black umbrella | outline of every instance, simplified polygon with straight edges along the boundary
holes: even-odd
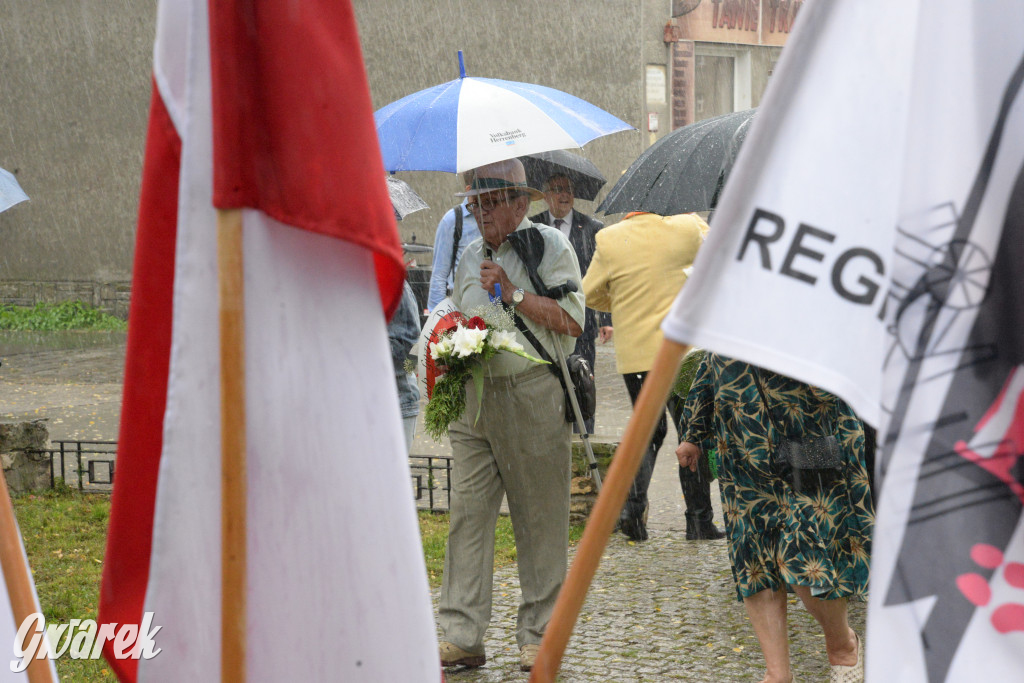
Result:
[[[556,150],[527,155],[520,157],[526,172],[528,185],[538,189],[543,189],[543,183],[553,175],[565,175],[572,181],[576,198],[592,201],[607,181],[598,168],[586,158],[563,150]]]
[[[388,190],[395,214],[397,220],[401,221],[406,216],[419,210],[429,208],[425,201],[405,182],[390,175],[386,177]]]
[[[647,149],[626,171],[605,197],[597,210],[606,213],[617,213],[631,211],[645,211],[666,216],[714,209],[722,189],[755,113],[756,108],[703,120],[672,131]]]
[[[416,238],[413,234],[411,241],[402,243],[403,251],[411,253],[420,253],[433,252],[433,246],[416,242]]]

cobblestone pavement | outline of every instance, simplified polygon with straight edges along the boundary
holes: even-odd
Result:
[[[758,681],[764,671],[760,652],[741,603],[736,601],[725,541],[685,542],[683,508],[673,452],[674,433],[672,429],[660,454],[650,489],[649,541],[634,544],[618,533],[611,536],[563,660],[560,680],[569,682]],[[51,439],[117,439],[124,354],[123,335],[71,335],[57,339],[44,335],[36,338],[0,333],[0,419],[48,419]],[[528,674],[519,672],[514,632],[519,590],[515,565],[496,571],[493,615],[486,642],[488,663],[477,670],[448,669],[447,681],[487,683],[528,679]],[[629,400],[620,376],[615,373],[613,347],[599,345],[597,367],[598,399],[596,438],[618,440],[630,415]],[[805,610],[791,598],[790,634],[795,677],[801,681],[826,681],[829,675],[822,636]],[[447,444],[435,444],[419,430],[413,453],[448,454]],[[857,632],[864,634],[864,605],[852,604],[851,621]],[[717,488],[712,486],[716,524],[722,525]]]

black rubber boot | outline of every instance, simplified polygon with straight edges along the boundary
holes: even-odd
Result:
[[[620,519],[619,528],[629,539],[638,542],[646,541],[649,537],[644,520],[641,518],[626,518]]]
[[[715,540],[723,538],[726,535],[714,525],[712,521],[703,522],[694,520],[688,515],[686,519],[686,540]]]
[[[627,537],[634,541],[646,541],[648,537],[646,525],[649,504],[647,493],[652,476],[656,459],[656,453],[652,448],[648,448],[637,472],[620,515],[619,528]]]
[[[706,463],[702,459],[701,466],[696,473],[687,468],[679,467],[679,477],[686,505],[686,540],[716,540],[724,537],[724,533],[713,524],[713,511],[710,494],[710,478],[706,470]]]

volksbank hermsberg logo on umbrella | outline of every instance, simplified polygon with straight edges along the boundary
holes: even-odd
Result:
[[[155,644],[154,638],[163,626],[153,627],[153,612],[145,612],[141,625],[107,623],[99,625],[92,619],[73,619],[67,624],[46,624],[43,615],[37,612],[30,615],[24,620],[15,636],[10,671],[17,673],[24,672],[32,658],[40,659],[49,658],[55,660],[65,656],[75,659],[99,659],[104,644],[110,642],[115,659],[152,659],[162,651]]]
[[[516,141],[526,137],[526,133],[518,128],[513,130],[506,130],[499,132],[488,134],[492,144],[505,145],[507,146],[516,144]]]

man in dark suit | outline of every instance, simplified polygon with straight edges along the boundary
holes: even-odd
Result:
[[[565,175],[557,174],[549,177],[543,184],[544,197],[548,210],[530,217],[531,222],[547,224],[560,230],[567,236],[576,254],[581,274],[585,275],[592,259],[596,247],[595,238],[597,231],[604,227],[603,223],[574,209],[574,188],[571,179]],[[574,352],[586,358],[593,372],[596,362],[595,339],[600,338],[603,344],[612,338],[613,330],[610,314],[596,311],[588,307],[585,313],[585,326],[582,334],[577,338]],[[588,432],[593,433],[594,421],[592,417],[586,424]]]

